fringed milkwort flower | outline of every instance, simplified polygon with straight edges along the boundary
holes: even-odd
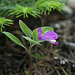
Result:
[[[41,27],[39,27],[37,31],[38,31],[38,39],[40,40],[49,41],[49,42],[54,44],[57,45],[58,45],[58,41],[57,43],[56,40],[58,37],[58,36],[54,31],[50,31],[46,32],[43,36],[42,33]]]

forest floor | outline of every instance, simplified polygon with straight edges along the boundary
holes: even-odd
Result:
[[[42,16],[41,20],[40,18],[34,18],[31,16],[28,17],[30,18],[25,18],[25,19],[21,17],[17,19],[14,19],[14,25],[12,25],[8,27],[5,28],[4,31],[8,31],[12,33],[20,39],[27,48],[29,47],[29,42],[23,39],[22,36],[23,34],[20,28],[18,23],[19,21],[19,19],[26,23],[32,30],[38,27],[44,26],[48,26],[53,27],[55,31],[59,36],[58,40],[56,40],[60,43],[59,44],[58,46],[53,45],[52,49],[51,46],[52,45],[48,42],[46,42],[42,43],[44,47],[43,48],[36,45],[36,46],[32,48],[32,54],[37,53],[39,53],[40,54],[42,58],[41,59],[37,59],[36,57],[31,58],[33,59],[32,62],[32,71],[33,75],[75,75],[75,16],[74,12],[71,14],[70,14],[67,12],[60,13],[55,10],[56,11],[51,12],[51,14],[49,15]],[[4,35],[1,32],[0,34],[0,75],[25,75],[25,70],[29,70],[29,57],[26,53],[24,49],[17,45],[9,39]],[[51,49],[50,58],[48,59],[46,59],[46,55],[47,56],[50,49]]]

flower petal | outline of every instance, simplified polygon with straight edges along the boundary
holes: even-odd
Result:
[[[56,43],[54,44],[58,46],[58,42],[54,42]]]
[[[38,31],[39,36],[42,36],[42,31],[40,26],[37,31]]]
[[[55,45],[56,40],[49,40],[50,43],[54,43]]]
[[[50,40],[48,39],[53,39],[54,40],[58,38],[58,35],[53,31],[50,31],[46,32],[43,36],[43,38],[47,40],[47,39]]]
[[[39,29],[38,27],[38,31],[37,29],[39,35],[38,38],[40,40],[49,41],[49,42],[54,44],[57,45],[58,45],[58,41],[57,43],[56,40],[58,37],[58,36],[54,31],[50,31],[46,32],[43,36],[42,33],[41,26]]]

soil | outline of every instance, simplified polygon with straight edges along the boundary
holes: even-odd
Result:
[[[44,26],[48,26],[53,27],[55,32],[59,35],[59,38],[56,40],[60,43],[59,44],[58,46],[53,45],[50,55],[50,58],[45,57],[49,54],[48,53],[51,48],[51,44],[48,42],[46,42],[42,43],[43,47],[41,47],[37,45],[32,48],[32,54],[37,53],[39,53],[40,54],[42,58],[40,59],[39,59],[35,57],[32,58],[32,64],[33,66],[31,67],[32,71],[32,75],[75,75],[75,15],[74,13],[71,15],[65,12],[62,13],[64,14],[62,14],[55,10],[56,11],[52,11],[50,15],[46,14],[45,17],[43,14],[41,18],[35,18],[31,16],[28,17],[30,18],[25,18],[21,17],[16,19],[15,17],[14,20],[14,25],[12,25],[8,27],[7,27],[2,31],[8,31],[10,32],[19,38],[22,42],[28,49],[29,45],[29,42],[21,37],[23,36],[21,35],[25,35],[24,34],[21,30],[18,23],[20,18],[20,20],[24,21],[23,22],[27,24],[27,26],[33,30],[38,27]],[[25,70],[29,70],[29,66],[30,62],[29,61],[29,57],[26,52],[23,48],[17,45],[9,39],[4,35],[1,32],[0,34],[0,75],[26,75],[25,72]]]

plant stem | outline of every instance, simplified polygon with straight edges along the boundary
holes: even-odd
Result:
[[[50,56],[50,54],[52,50],[53,45],[52,43],[48,54],[47,57],[48,59]]]
[[[26,51],[29,56],[29,52],[28,49],[24,46],[23,47]]]
[[[31,71],[32,63],[32,59],[31,52],[32,44],[29,48],[29,51],[30,63],[29,73],[31,73],[29,75],[33,74],[32,73]]]
[[[1,33],[2,31],[2,24],[1,26]]]

